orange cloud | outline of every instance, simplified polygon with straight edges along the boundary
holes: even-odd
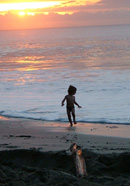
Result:
[[[5,0],[7,1],[3,1],[1,2],[0,0],[0,11],[18,10],[31,9],[39,9],[43,8],[43,10],[47,7],[51,7],[51,11],[53,12],[53,7],[55,10],[55,6],[57,9],[57,7],[61,8],[60,7],[66,8],[64,7],[71,7],[82,6],[96,3],[102,0],[79,0],[81,1],[77,0],[73,1],[74,0],[54,0],[38,1],[39,2],[35,1],[31,1],[33,0],[27,1],[20,1],[14,0],[16,1],[10,1],[12,2]]]
[[[87,6],[92,5],[102,0],[74,0],[76,1],[70,0],[47,0],[43,1],[43,0],[37,2],[34,0],[35,1],[30,0],[26,2],[25,1],[25,0],[20,1],[16,0],[11,1],[5,0],[7,1],[1,1],[5,3],[2,4],[0,0],[0,14],[3,15],[7,14],[9,10],[12,13],[22,15],[26,14],[31,15],[39,14],[44,14],[49,15],[47,14],[54,12],[52,13],[57,13],[61,15],[63,15],[67,14],[71,15],[76,12],[81,10],[82,8]]]

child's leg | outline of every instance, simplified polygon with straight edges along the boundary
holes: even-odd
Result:
[[[70,113],[69,109],[67,109],[67,113],[68,119],[70,123],[71,126],[73,126],[72,120],[71,117],[71,111]]]
[[[74,124],[77,124],[75,117],[75,108],[73,108],[72,113]]]

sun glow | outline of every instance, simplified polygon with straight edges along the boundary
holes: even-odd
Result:
[[[20,12],[18,14],[21,16],[23,16],[27,13],[23,12]]]
[[[66,14],[71,15],[75,12],[56,12],[57,14],[62,15],[68,15]]]
[[[28,12],[27,15],[31,15],[34,16],[36,14],[33,12]]]
[[[59,5],[62,3],[58,1],[50,1],[48,2],[33,2],[27,3],[29,2],[25,3],[15,3],[1,4],[0,7],[0,11],[4,11],[15,10],[21,10],[30,9],[45,8],[53,6]]]
[[[88,16],[88,12],[96,11],[95,7],[97,7],[96,3],[101,1],[103,0],[36,0],[1,0],[0,3],[0,30],[17,29],[24,29],[43,28],[73,26],[91,24],[90,22],[89,24],[87,19],[87,24],[85,18],[82,18],[83,14]]]
[[[28,15],[34,16],[36,14],[33,12],[27,12],[27,13],[22,11],[17,13],[19,14],[17,15],[24,16],[25,14]]]

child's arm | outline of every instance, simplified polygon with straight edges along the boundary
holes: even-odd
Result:
[[[66,95],[65,97],[62,101],[61,106],[64,106],[64,103],[66,99]]]
[[[74,104],[78,106],[78,108],[83,108],[75,101],[74,100]]]

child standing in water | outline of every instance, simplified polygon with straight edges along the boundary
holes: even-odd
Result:
[[[75,96],[73,95],[75,95],[77,90],[76,87],[75,87],[71,85],[70,85],[68,89],[68,96],[67,94],[63,100],[61,105],[64,106],[64,103],[66,99],[66,104],[67,114],[71,127],[73,126],[72,120],[71,117],[72,114],[74,124],[76,124],[77,123],[75,119],[75,111],[74,104],[78,106],[78,108],[82,108],[82,107],[78,105],[78,104],[75,100]]]

